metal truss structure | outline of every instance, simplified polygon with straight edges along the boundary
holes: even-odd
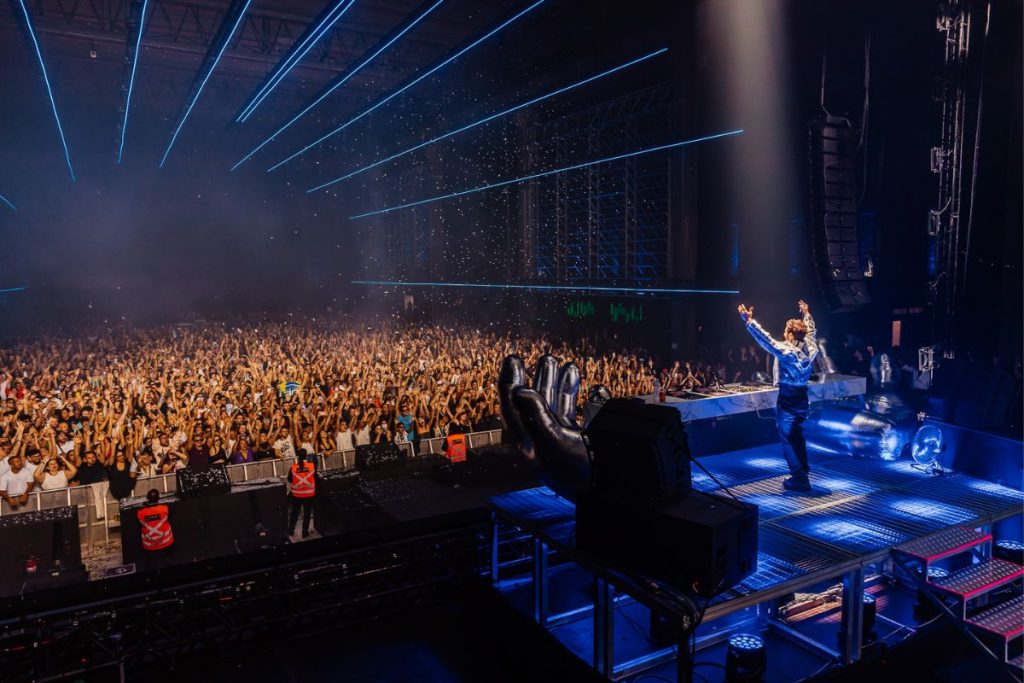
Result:
[[[559,282],[643,282],[669,277],[669,253],[671,157],[657,155],[644,158],[630,158],[533,180],[524,187],[523,243],[525,252],[523,278]],[[670,83],[660,84],[534,127],[529,131],[526,157],[531,168],[555,168],[583,160],[623,153],[667,141],[671,135],[675,93]]]

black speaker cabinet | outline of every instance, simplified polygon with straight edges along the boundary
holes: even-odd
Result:
[[[194,469],[186,467],[177,471],[176,476],[176,486],[178,495],[182,497],[213,495],[227,493],[231,491],[231,484],[225,465],[216,465],[203,469]]]
[[[685,429],[679,411],[667,405],[640,403],[631,399],[610,399],[595,416],[585,431],[593,459],[592,480],[595,487],[607,493],[642,500],[664,500],[673,496],[687,493],[691,487],[689,459],[690,455]]]
[[[0,585],[0,595],[10,595],[85,581],[87,577],[81,558],[78,509],[75,505],[39,511],[23,512],[0,517]]]
[[[160,502],[168,506],[174,539],[171,555],[174,565],[283,545],[287,539],[287,489],[283,482],[277,479],[237,484],[229,494],[217,496],[182,497],[175,495],[163,495]],[[141,546],[141,531],[136,511],[147,505],[144,499],[134,498],[121,505],[122,556],[125,564],[133,562],[144,567],[145,552]]]
[[[610,496],[592,488],[579,492],[577,499],[577,549],[609,566],[638,572],[667,582],[682,589],[709,596],[729,588],[756,571],[758,550],[758,507],[725,497],[693,491],[687,496],[660,503],[643,503],[622,497]]]
[[[380,527],[394,522],[395,518],[385,512],[362,486],[362,477],[358,471],[350,470],[330,470],[322,473],[314,503],[314,525],[320,534],[326,536]]]

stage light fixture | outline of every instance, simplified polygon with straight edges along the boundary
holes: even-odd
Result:
[[[353,280],[350,284],[378,286],[411,287],[473,288],[516,290],[594,292],[644,294],[712,294],[739,295],[739,290],[694,289],[619,287],[602,286],[540,285],[473,283],[415,282],[391,281],[373,281]]]
[[[117,163],[120,165],[122,161],[126,135],[128,119],[139,57],[139,52],[142,38],[145,26],[145,21],[148,4],[148,0],[143,0],[143,4],[136,39],[125,106],[124,117],[121,132]]]
[[[538,0],[536,2],[504,22],[473,42],[447,58],[399,89],[341,125],[274,165],[268,168],[266,172],[271,172],[333,136],[364,117],[423,80],[485,41],[546,1]]]
[[[994,557],[1020,565],[1024,565],[1024,543],[1011,539],[1002,539],[994,543],[993,554]]]
[[[942,431],[936,425],[926,424],[919,428],[913,438],[911,445],[911,455],[916,465],[923,467],[931,467],[935,465],[945,446]]]
[[[746,633],[741,633],[729,637],[726,658],[726,680],[730,682],[751,681],[760,680],[767,668],[767,653],[764,639],[758,635]]]
[[[234,34],[238,27],[241,23],[248,9],[251,4],[252,0],[247,0],[239,14],[230,32],[226,37],[217,55],[206,74],[201,84],[178,125],[160,162],[159,167],[163,168],[181,130],[204,89],[228,45],[229,45]]]
[[[663,145],[578,164],[484,185],[383,209],[379,209],[361,214],[350,216],[348,220],[354,220],[458,197],[527,181],[600,164],[677,148],[698,143],[740,134],[744,129],[738,129],[683,141]]]
[[[64,151],[66,162],[72,181],[77,181],[73,168],[68,147],[51,86],[40,46],[33,26],[32,21],[24,0],[18,0],[23,13],[27,28],[37,56],[44,80],[51,107]]]
[[[337,3],[331,11],[306,37],[296,48],[276,69],[267,82],[253,97],[236,118],[236,122],[245,122],[262,102],[277,86],[294,67],[357,1],[349,0]]]
[[[450,131],[356,170],[315,187],[306,192],[310,193],[348,179],[376,167],[389,162],[442,140],[453,137],[469,130],[485,124],[512,113],[590,83],[666,52],[668,48],[662,48],[600,73],[519,104],[454,130]]]
[[[12,210],[17,210],[17,208],[12,202],[2,195],[0,195],[0,202],[8,206]]]
[[[378,56],[424,19],[446,0],[437,0],[437,1],[367,58],[336,83],[329,87],[313,101],[237,162],[230,170],[233,171],[263,148],[334,92],[341,87]]]

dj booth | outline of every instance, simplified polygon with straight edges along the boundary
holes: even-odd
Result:
[[[174,538],[172,564],[182,564],[282,545],[287,541],[287,487],[279,478],[235,483],[227,493],[183,497],[178,494],[161,495],[160,503],[168,506]],[[148,505],[144,497],[127,498],[121,505],[122,556],[124,564],[141,563],[145,552],[142,548],[140,524],[136,512]]]

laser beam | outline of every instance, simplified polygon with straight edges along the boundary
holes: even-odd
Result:
[[[144,0],[141,15],[135,47],[125,107],[124,119],[121,132],[117,163],[120,165],[122,161],[125,142],[128,118],[139,56],[139,51],[142,37],[145,25],[145,20],[148,0]]]
[[[590,83],[666,52],[668,48],[663,48],[613,68],[519,104],[454,130],[450,131],[390,156],[379,160],[361,168],[322,184],[307,191],[310,193],[348,179],[376,167],[428,146],[446,138],[450,138],[474,128],[538,103]]]
[[[350,216],[349,221],[381,214],[431,203],[496,188],[510,185],[591,166],[677,148],[743,133],[743,128],[682,141],[658,146],[605,158],[533,174],[503,181],[488,184],[391,207],[372,211]]]
[[[262,102],[277,86],[294,67],[356,2],[356,0],[349,0],[346,4],[343,0],[335,5],[328,14],[312,31],[308,32],[305,38],[278,66],[269,79],[244,108],[236,119],[237,122],[245,122]]]
[[[21,287],[6,288],[0,289],[0,294],[18,292],[26,290],[29,287],[25,286],[19,286]]]
[[[228,45],[229,45],[234,34],[244,17],[247,10],[251,4],[252,0],[246,0],[245,4],[239,14],[230,32],[224,41],[214,61],[207,72],[201,84],[178,125],[160,162],[159,167],[163,168],[181,130],[204,89]]]
[[[291,126],[354,76],[373,60],[425,18],[446,0],[438,0],[434,4],[416,18],[371,55],[336,83],[327,89],[311,103],[293,117],[270,136],[258,145],[229,169],[233,171]]]
[[[69,150],[55,101],[45,64],[30,15],[25,4],[24,0],[18,0],[20,6],[22,10],[33,45],[40,65],[51,107],[65,154],[65,158],[72,181],[76,181],[76,179],[71,160]]]
[[[16,211],[17,207],[10,201],[2,195],[0,195],[0,202],[8,206],[12,210]]]
[[[458,288],[474,288],[520,290],[605,292],[609,293],[694,294],[739,295],[739,290],[671,288],[613,287],[609,286],[569,285],[532,285],[488,283],[456,283],[432,282],[376,281],[354,280],[349,284],[377,286],[435,287]]]
[[[473,42],[447,58],[407,84],[341,125],[301,149],[295,153],[267,169],[269,173],[340,132],[407,90],[482,43],[543,3],[546,0],[538,0],[536,2],[499,25]]]

